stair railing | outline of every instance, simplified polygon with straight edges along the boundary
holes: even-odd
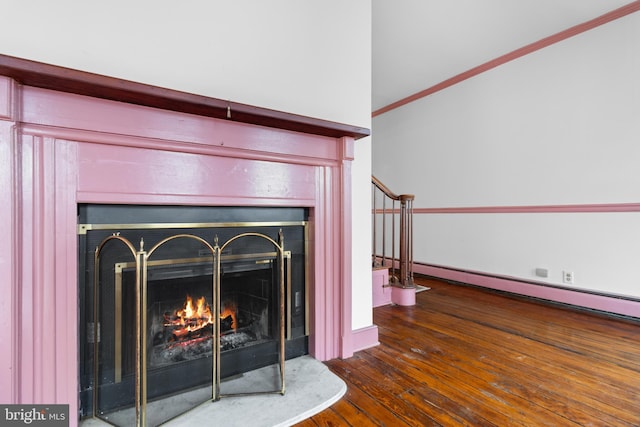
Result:
[[[372,226],[373,246],[372,263],[373,267],[388,267],[390,271],[390,285],[399,286],[405,288],[414,287],[413,278],[413,206],[414,194],[404,194],[398,195],[393,192],[374,176],[372,176]],[[387,243],[388,236],[392,242]],[[396,259],[396,248],[399,252]],[[395,206],[399,202],[399,209]],[[391,255],[387,254],[390,249]]]

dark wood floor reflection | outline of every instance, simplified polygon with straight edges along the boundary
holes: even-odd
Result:
[[[374,309],[374,322],[379,328],[380,346],[356,353],[351,359],[330,361],[326,364],[348,384],[348,391],[342,399],[329,408],[296,426],[300,427],[321,426],[459,426],[640,426],[640,322],[560,306],[475,288],[418,278],[417,282],[432,289],[417,294],[417,304],[413,307],[386,306]]]

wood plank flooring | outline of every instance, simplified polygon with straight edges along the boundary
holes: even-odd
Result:
[[[300,423],[298,427],[329,426],[640,426],[640,322],[560,306],[475,288],[418,278],[417,282],[432,289],[417,294],[417,304],[413,307],[386,306],[374,309],[374,322],[379,328],[379,346],[356,353],[352,358],[326,362],[331,370],[346,381],[349,390],[343,398],[328,409]]]

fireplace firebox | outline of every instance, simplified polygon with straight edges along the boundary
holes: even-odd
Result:
[[[80,205],[79,209],[80,317],[80,399],[83,417],[97,416],[117,425],[145,424],[147,402],[159,402],[164,408],[160,416],[155,412],[152,424],[165,421],[204,401],[221,398],[220,385],[224,380],[264,366],[279,364],[282,376],[277,387],[267,384],[257,390],[254,384],[243,393],[284,392],[284,360],[308,353],[307,213],[305,209],[283,208],[93,205]]]

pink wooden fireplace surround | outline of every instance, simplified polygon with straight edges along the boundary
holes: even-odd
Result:
[[[0,300],[0,342],[6,343],[0,353],[1,378],[0,403],[68,403],[73,425],[77,412],[78,374],[77,203],[266,206],[301,206],[310,208],[311,310],[310,353],[319,360],[351,356],[354,350],[351,323],[351,164],[355,136],[325,136],[161,109],[36,87],[0,75],[0,203],[3,207],[0,222],[0,266],[2,293]]]

